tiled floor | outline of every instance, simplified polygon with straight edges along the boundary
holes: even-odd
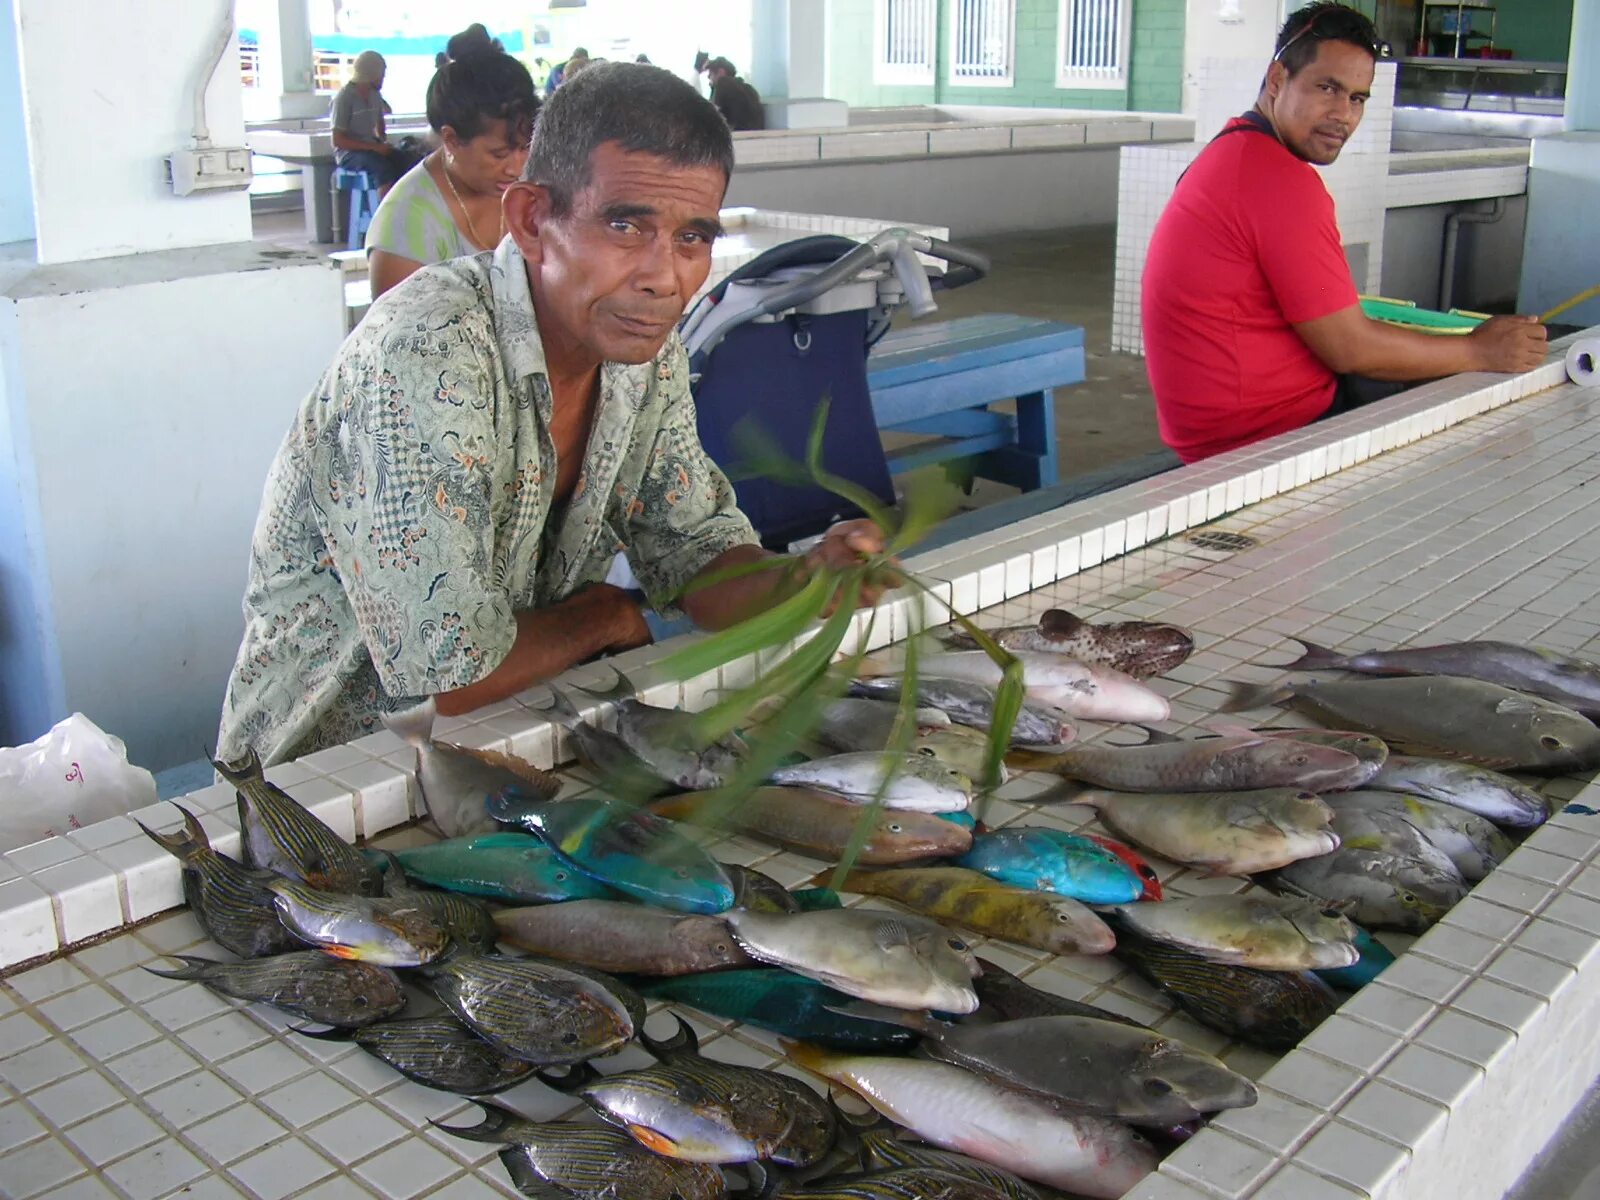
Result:
[[[1173,727],[1198,727],[1218,712],[1226,679],[1267,680],[1295,653],[1291,635],[1354,649],[1425,639],[1497,636],[1583,653],[1600,645],[1590,602],[1600,575],[1600,504],[1593,503],[1600,392],[1561,387],[1485,412],[1481,408],[1548,385],[1548,372],[1472,392],[1472,381],[1333,423],[1011,528],[1005,545],[960,545],[913,564],[946,581],[958,606],[999,624],[1031,618],[1047,607],[1178,621],[1196,629],[1201,650],[1160,686],[1174,701]],[[1263,1079],[1261,1104],[1217,1121],[1131,1196],[1143,1200],[1253,1195],[1287,1200],[1498,1195],[1565,1112],[1596,1073],[1590,1017],[1600,964],[1598,818],[1564,813],[1300,1050],[1280,1061],[1222,1039],[1181,1016],[1114,959],[1047,956],[1005,945],[981,949],[1034,983],[1158,1025]],[[17,1199],[105,1196],[152,1200],[171,1195],[286,1197],[501,1195],[508,1185],[490,1147],[450,1139],[427,1122],[469,1112],[466,1102],[412,1085],[352,1047],[297,1037],[282,1016],[145,974],[139,965],[201,942],[194,918],[181,912],[0,982],[0,1192]],[[348,834],[384,831],[406,815],[405,754],[387,734],[277,770],[279,781]],[[82,860],[80,888],[43,898],[53,934],[104,915],[91,862],[117,864],[112,905],[135,917],[173,904],[171,860],[145,868],[140,836],[103,844],[88,830],[61,861],[39,849],[0,893]],[[566,754],[535,714],[507,703],[458,724],[455,736],[549,761]],[[1078,826],[1088,811],[1036,803],[1046,781],[1023,774],[999,791],[988,820]],[[737,837],[714,841],[719,857],[759,866],[788,886],[812,876],[817,864]],[[761,1032],[700,1020],[708,1054],[734,1062],[774,1063],[775,1040]],[[236,840],[226,788],[193,797],[220,849]],[[505,1097],[536,1118],[570,1111],[569,1100],[534,1083]],[[1212,517],[1211,529],[1247,534],[1257,545],[1234,553],[1202,549],[1188,535]],[[1241,887],[1156,863],[1176,895]],[[686,695],[643,661],[636,679],[658,703]],[[1600,805],[1581,780],[1554,780],[1549,793]],[[644,1061],[636,1047],[609,1064]]]

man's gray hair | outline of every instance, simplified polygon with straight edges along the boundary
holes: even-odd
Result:
[[[353,63],[353,80],[359,83],[372,83],[384,74],[386,69],[386,60],[378,51],[366,50],[357,55]]]
[[[651,154],[683,167],[718,167],[727,179],[734,168],[731,132],[718,110],[692,87],[668,71],[652,65],[633,63],[600,63],[565,81],[539,111],[523,179],[547,188],[557,217],[568,214],[574,197],[589,183],[592,154],[603,143],[617,142],[624,151]]]

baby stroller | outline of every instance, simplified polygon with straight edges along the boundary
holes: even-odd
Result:
[[[701,441],[709,454],[732,477],[740,504],[766,547],[780,551],[819,536],[833,522],[862,514],[824,488],[788,484],[739,472],[747,447],[738,427],[748,421],[791,459],[804,463],[817,409],[826,397],[830,403],[821,459],[828,470],[859,485],[886,504],[894,504],[894,489],[871,403],[867,375],[867,352],[888,330],[894,311],[905,305],[916,319],[937,311],[933,292],[982,279],[990,267],[985,255],[896,227],[863,242],[836,236],[811,236],[777,246],[731,273],[690,310],[679,329],[688,352]],[[931,274],[918,254],[943,260],[947,269]]]

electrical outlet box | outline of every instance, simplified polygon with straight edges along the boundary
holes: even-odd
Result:
[[[166,159],[168,180],[176,196],[185,196],[198,192],[245,189],[250,185],[252,178],[251,155],[248,149],[240,147],[186,149],[176,151]]]

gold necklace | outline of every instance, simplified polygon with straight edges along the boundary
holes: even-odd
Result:
[[[450,191],[462,213],[467,225],[473,244],[481,249],[494,249],[494,246],[486,246],[478,233],[470,212],[457,191],[447,160],[441,159],[440,167]],[[502,210],[498,234],[504,235],[504,215]]]

